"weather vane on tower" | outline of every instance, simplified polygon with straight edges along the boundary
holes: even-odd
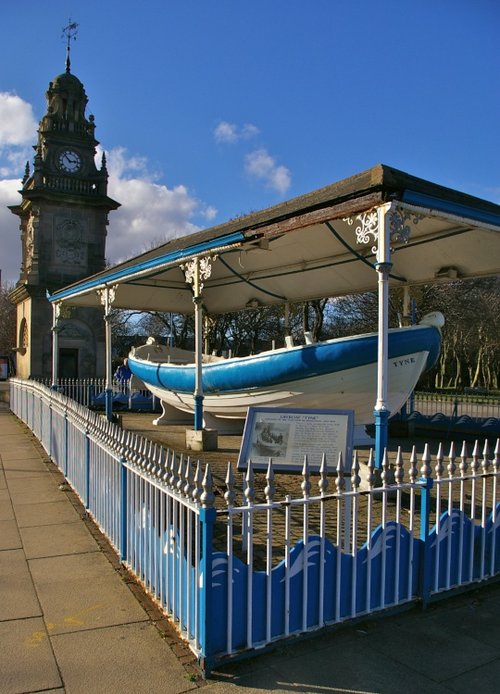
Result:
[[[65,36],[67,41],[66,60],[66,72],[70,74],[70,44],[71,40],[76,40],[78,29],[78,23],[72,22],[70,17],[67,26],[63,27],[62,32],[62,36]]]

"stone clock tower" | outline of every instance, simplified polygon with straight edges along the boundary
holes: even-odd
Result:
[[[17,307],[17,375],[22,378],[47,378],[51,376],[52,352],[52,309],[46,297],[48,293],[105,269],[105,245],[109,211],[117,209],[119,204],[107,196],[107,175],[105,155],[99,169],[95,162],[96,146],[94,116],[85,114],[87,98],[83,84],[70,72],[69,49],[65,72],[50,82],[46,97],[48,110],[40,122],[32,172],[27,164],[21,192],[21,204],[9,207],[20,219],[22,258],[20,278],[11,296]],[[59,340],[59,377],[80,378],[102,375],[104,367],[104,333],[102,312],[96,309],[70,309],[70,320],[61,313]]]

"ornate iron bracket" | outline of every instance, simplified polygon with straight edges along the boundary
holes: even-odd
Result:
[[[213,256],[197,257],[181,265],[180,267],[184,274],[186,282],[192,285],[194,297],[195,299],[199,298],[204,286],[204,282],[210,278],[212,270],[212,263],[217,259],[217,255],[211,255]]]
[[[61,311],[61,304],[59,303],[54,303],[52,307],[53,309],[53,320],[52,329],[51,327],[52,332],[58,332],[62,329],[60,325],[59,326],[59,322]]]
[[[118,284],[102,289],[95,290],[100,299],[101,304],[105,307],[105,313],[104,318],[105,320],[109,319],[111,306],[114,302],[116,297],[116,291],[119,285]]]
[[[412,225],[416,225],[423,217],[423,215],[409,210],[404,207],[392,204],[386,215],[386,219],[388,220],[390,241],[396,243],[407,243],[411,235]],[[379,217],[377,209],[373,209],[355,216],[343,218],[344,222],[351,226],[357,223],[355,229],[356,239],[356,243],[360,245],[365,245],[371,242],[374,244],[371,249],[372,253],[377,254],[377,244],[379,236]]]

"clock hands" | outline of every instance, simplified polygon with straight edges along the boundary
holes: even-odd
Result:
[[[70,151],[66,151],[61,154],[59,159],[61,166],[69,171],[75,171],[79,168],[80,164],[80,159],[79,155]]]

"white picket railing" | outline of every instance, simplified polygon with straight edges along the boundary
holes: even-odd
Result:
[[[207,671],[217,662],[296,635],[396,606],[420,600],[425,603],[456,587],[477,584],[500,574],[500,502],[498,496],[500,469],[500,441],[492,453],[487,443],[469,453],[464,443],[459,454],[452,443],[446,458],[441,445],[433,459],[427,444],[419,460],[415,448],[406,460],[400,449],[392,461],[386,452],[382,471],[374,470],[372,457],[364,464],[355,453],[350,469],[344,472],[341,458],[335,468],[324,459],[318,476],[310,475],[306,457],[296,494],[279,497],[273,465],[260,478],[249,461],[244,478],[237,482],[232,467],[228,465],[225,489],[214,494],[209,465],[202,474],[200,464],[121,428],[86,408],[40,384],[11,379],[11,410],[32,429],[125,563],[174,622]]]
[[[11,379],[10,398],[11,410],[28,425],[61,470],[102,532],[106,535],[126,566],[133,572],[176,624],[181,634],[199,655],[204,649],[200,602],[205,594],[195,588],[200,583],[202,536],[199,517],[203,511],[203,494],[210,491],[210,471],[202,480],[200,468],[193,474],[190,461],[186,461],[172,451],[167,451],[135,433],[124,431],[98,414],[40,383]]]
[[[463,395],[450,395],[438,393],[432,393],[416,392],[410,401],[410,405],[407,409],[409,413],[416,411],[425,416],[431,416],[437,414],[443,414],[448,417],[455,418],[465,416],[477,419],[484,419],[493,418],[500,419],[500,398],[498,397],[469,394]]]
[[[105,402],[106,382],[104,378],[75,379],[67,378],[58,380],[55,390],[88,408],[105,410]],[[125,381],[113,378],[111,387],[113,394],[113,406],[115,410],[155,410],[159,404],[158,400],[150,391],[132,388],[130,380]],[[41,379],[40,383],[48,387],[52,387],[51,379]]]

